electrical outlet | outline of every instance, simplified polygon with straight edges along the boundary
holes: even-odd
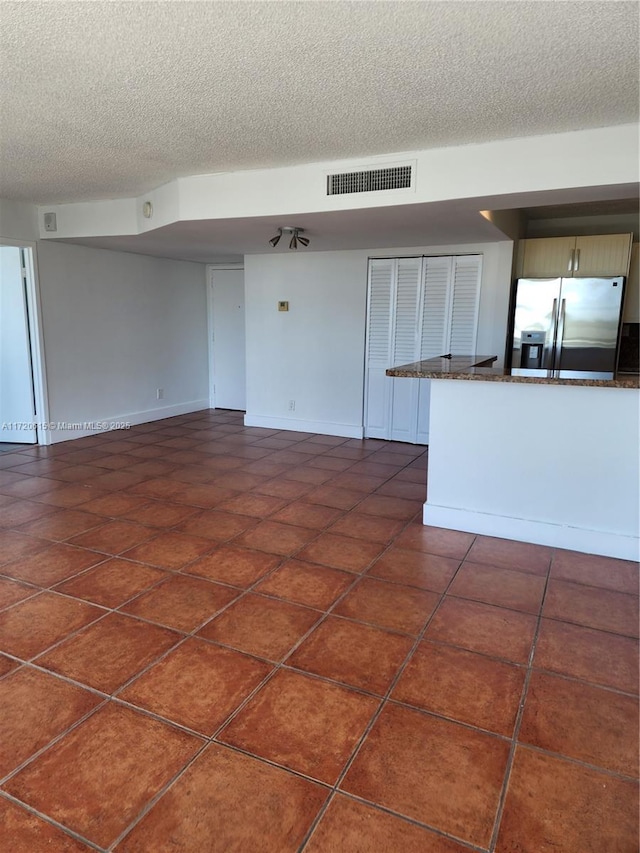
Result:
[[[295,411],[295,400],[290,400],[289,403],[288,410],[291,411]]]
[[[162,400],[164,397],[164,389],[162,388],[157,388],[157,398],[158,400]]]

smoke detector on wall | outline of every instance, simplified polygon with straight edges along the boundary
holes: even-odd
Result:
[[[149,220],[153,215],[153,204],[149,201],[145,201],[142,208],[143,216]]]

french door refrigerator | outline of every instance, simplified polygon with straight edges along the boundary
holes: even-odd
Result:
[[[510,322],[510,368],[522,370],[587,371],[613,377],[616,367],[621,325],[624,277],[605,278],[518,279],[514,285]]]

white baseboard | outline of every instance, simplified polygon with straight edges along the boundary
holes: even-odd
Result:
[[[118,425],[125,424],[131,426],[207,409],[209,408],[209,401],[206,399],[116,416],[110,416],[83,422],[77,421],[69,422],[65,421],[51,422],[49,432],[52,444],[98,434],[115,430],[121,431],[122,437],[126,437],[126,427]]]
[[[263,427],[271,429],[296,431],[350,438],[363,438],[363,427],[347,424],[304,420],[293,418],[275,418],[275,417],[246,414],[244,420],[245,426],[258,427]]]
[[[496,515],[469,510],[433,505],[426,502],[423,506],[423,523],[428,525],[497,537],[623,559],[637,561],[640,553],[640,540],[637,536],[627,535],[612,532],[567,526],[538,521]]]

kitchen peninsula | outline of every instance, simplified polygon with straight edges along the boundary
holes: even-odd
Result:
[[[640,394],[637,377],[603,378],[602,374],[573,374],[562,371],[513,371],[489,366],[496,358],[485,356],[455,356],[412,363],[387,370],[389,376],[438,380],[431,382],[430,432],[427,495],[422,518],[425,524],[628,559],[638,559],[640,537]]]

